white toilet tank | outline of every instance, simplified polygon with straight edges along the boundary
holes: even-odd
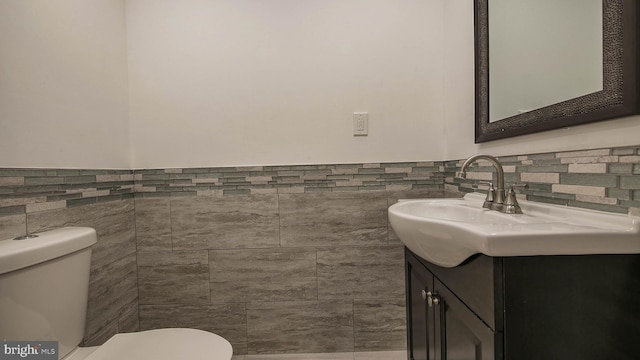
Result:
[[[59,341],[58,352],[60,359],[80,344],[84,335],[91,255],[91,246],[97,242],[95,229],[80,227],[68,227],[45,232],[37,233],[38,237],[22,240],[0,240],[0,339],[11,341]]]

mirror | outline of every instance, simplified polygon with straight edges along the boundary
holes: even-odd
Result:
[[[488,0],[489,12],[488,16],[490,57],[489,70],[489,122],[498,121],[509,117],[602,90],[602,0]]]
[[[637,63],[638,39],[637,26],[638,8],[634,0],[475,0],[476,143],[630,115],[638,113],[638,67]]]

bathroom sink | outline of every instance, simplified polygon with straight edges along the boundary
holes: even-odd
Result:
[[[526,201],[519,202],[524,214],[507,214],[483,208],[484,195],[475,193],[461,198],[401,200],[389,208],[389,220],[394,230],[404,245],[421,257],[437,265],[445,267],[455,267],[476,253],[494,256],[571,255],[592,254],[621,254],[640,253],[640,217]]]

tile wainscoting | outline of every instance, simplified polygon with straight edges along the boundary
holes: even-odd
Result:
[[[136,257],[133,172],[129,170],[78,170],[56,169],[0,169],[0,239],[9,239],[30,232],[37,232],[67,226],[86,226],[95,228],[98,236],[98,243],[93,247],[92,256],[88,305],[84,344],[88,346],[100,344],[116,333],[138,331],[138,299]]]
[[[212,195],[193,197],[136,198],[136,223],[138,229],[155,229],[138,232],[138,272],[141,329],[174,326],[185,326],[210,330],[228,338],[237,354],[343,352],[405,349],[406,343],[404,297],[404,263],[402,245],[389,230],[386,208],[399,197],[432,197],[442,195],[441,190],[397,192],[380,191],[239,195]]]
[[[232,342],[236,354],[355,352],[406,349],[404,282],[404,262],[401,244],[390,229],[387,218],[387,207],[402,197],[443,197],[444,167],[442,162],[408,162],[387,164],[366,164],[136,170],[135,177],[140,317],[140,329],[149,329],[170,326],[185,326],[214,331]]]
[[[402,350],[406,347],[402,247],[387,222],[386,208],[401,198],[457,196],[474,191],[487,191],[478,181],[496,180],[492,167],[480,162],[469,171],[468,181],[452,177],[464,159],[454,161],[326,165],[120,170],[0,169],[0,236],[5,239],[31,232],[71,225],[96,227],[99,236],[92,262],[86,345],[98,345],[115,333],[169,326],[186,326],[214,331],[232,341],[237,354],[352,352]],[[640,147],[618,148],[500,157],[505,169],[507,183],[524,182],[531,186],[519,196],[530,200],[640,215]]]
[[[442,162],[415,163],[219,168],[139,170],[132,172],[85,170],[0,169],[0,234],[5,238],[66,225],[91,226],[98,230],[99,242],[94,251],[90,288],[90,306],[85,345],[97,345],[114,333],[172,326],[183,326],[211,330],[231,340],[237,354],[347,352],[402,350],[406,348],[402,246],[388,226],[386,208],[400,197],[443,197],[444,167]]]

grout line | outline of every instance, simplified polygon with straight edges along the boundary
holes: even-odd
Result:
[[[138,253],[139,255],[138,246],[138,234],[136,213],[135,208],[136,210],[136,200],[134,196],[133,201],[133,208],[134,206],[133,212],[134,220],[133,218],[134,226],[134,237],[136,249],[135,256],[136,281],[137,305],[138,329],[140,332],[140,311],[141,313],[140,306],[141,306],[140,301],[140,279],[138,261]]]

